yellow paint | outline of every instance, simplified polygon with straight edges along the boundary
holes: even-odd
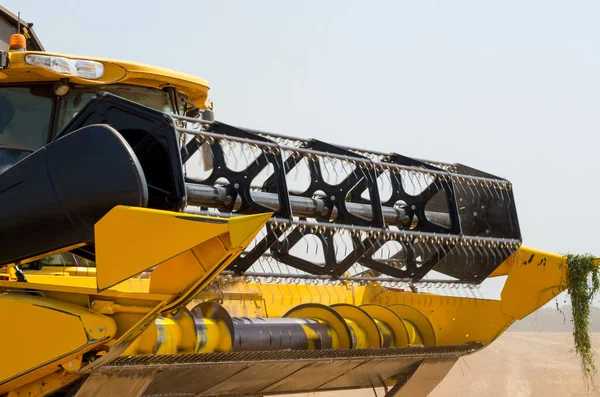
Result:
[[[155,339],[156,343],[153,353],[157,355],[173,354],[178,353],[180,345],[182,341],[181,329],[178,323],[172,319],[160,317],[155,320],[155,324],[157,328],[157,338]]]
[[[116,324],[111,318],[90,311],[79,306],[38,296],[19,294],[0,295],[0,313],[10,313],[11,321],[5,321],[0,328],[0,339],[8,341],[18,338],[27,342],[26,346],[30,354],[24,354],[23,345],[19,343],[8,343],[3,346],[2,360],[0,360],[0,394],[4,384],[31,371],[42,370],[46,367],[54,368],[60,361],[76,353],[80,355],[99,343],[110,340],[116,333]]]
[[[314,319],[329,325],[334,348],[373,348],[382,346],[383,334],[392,336],[393,346],[426,345],[454,345],[476,342],[487,344],[503,332],[515,319],[522,318],[545,304],[564,290],[565,267],[560,256],[523,247],[501,264],[489,277],[508,276],[500,300],[473,299],[388,290],[375,283],[367,286],[252,283],[219,280],[223,290],[205,288],[235,259],[257,234],[271,214],[260,214],[223,219],[148,209],[118,206],[95,225],[97,268],[47,267],[38,272],[27,272],[28,283],[15,283],[14,267],[5,267],[0,280],[0,293],[10,290],[33,290],[45,295],[0,294],[0,311],[9,319],[0,325],[0,340],[26,340],[29,354],[23,354],[22,344],[5,342],[0,363],[0,394],[10,392],[9,396],[42,396],[78,378],[77,370],[90,373],[115,357],[125,354],[174,354],[198,352],[227,352],[232,350],[231,335],[227,324],[209,319],[195,320],[185,306],[193,297],[221,302],[232,316],[291,317]],[[174,87],[200,108],[207,108],[209,87],[206,81],[186,74],[131,62],[64,55],[58,56],[102,62],[105,72],[99,80],[89,80],[61,74],[24,63],[27,52],[9,52],[10,67],[0,72],[0,84],[51,82],[66,79],[72,83],[90,86],[113,84],[127,84],[153,88]],[[310,327],[303,326],[312,349],[318,336]],[[82,354],[89,351],[100,353],[93,363],[82,362]],[[134,277],[147,271],[145,278]]]
[[[169,86],[175,87],[199,108],[204,109],[209,108],[208,97],[209,85],[205,80],[186,74],[153,66],[141,64],[133,62],[67,55],[43,52],[9,52],[10,63],[9,68],[0,71],[0,84],[38,82],[51,82],[66,79],[75,84],[91,85],[120,84],[128,84],[160,89]],[[58,73],[39,66],[34,66],[24,63],[26,54],[36,54],[50,56],[57,56],[72,59],[90,60],[102,63],[104,67],[104,75],[100,79],[92,80]]]
[[[197,349],[198,341],[195,322],[193,317],[189,310],[183,308],[174,315],[168,317],[173,319],[180,328],[180,343],[177,350],[182,353],[194,353]]]
[[[149,269],[179,255],[212,238],[229,232],[227,222],[211,223],[212,218],[197,216],[185,217],[178,213],[133,207],[117,206],[105,215],[95,226],[96,261],[98,289],[103,290],[113,286],[139,273]]]
[[[154,321],[162,314],[171,310],[175,311],[189,303],[194,297],[211,283],[219,273],[225,269],[242,251],[246,246],[232,246],[229,234],[233,229],[237,235],[237,242],[244,244],[252,240],[270,218],[271,214],[251,215],[252,221],[227,226],[227,232],[218,237],[224,249],[222,252],[204,252],[202,261],[205,272],[190,284],[187,288],[172,295],[170,299],[161,302],[153,308],[153,310],[138,320],[126,330],[120,330],[118,338],[109,352],[82,370],[88,372],[92,371],[127,351],[131,344],[143,335],[148,327],[155,326]],[[194,224],[213,225],[228,225],[217,219],[208,217],[188,217],[187,215],[177,214],[182,218],[178,218],[172,213],[160,211],[121,207],[121,209],[128,209],[132,211],[122,211],[113,220],[128,218],[134,222],[138,219],[142,219],[135,227],[144,226],[144,218],[153,217],[164,226],[173,220],[173,218]],[[152,247],[155,256],[159,257],[169,250],[176,252],[187,245],[192,248],[199,244],[195,244],[186,237],[184,243],[180,241],[172,243],[178,247],[157,248]],[[120,263],[127,263],[128,270],[116,271],[120,276],[111,275],[113,281],[128,273],[132,274],[137,270],[146,266],[134,263],[130,264],[120,259]],[[168,275],[172,279],[189,277],[188,273],[183,275],[177,274]],[[149,243],[165,244],[165,241],[159,242],[155,240],[147,241],[146,247],[150,250]],[[116,270],[111,268],[107,260],[105,268],[108,274]],[[99,278],[103,270],[97,262],[97,273]],[[117,242],[121,250],[125,250],[126,246],[122,242]],[[140,248],[145,247],[138,237],[136,242]],[[205,262],[205,257],[218,260],[211,262]],[[191,227],[190,232],[194,232],[195,228],[186,223],[184,227]],[[239,229],[247,229],[245,238]],[[109,244],[107,251],[114,255],[112,248]],[[105,233],[110,233],[110,228],[106,228]],[[114,227],[119,226],[119,222],[115,222]],[[195,240],[202,239],[202,234]],[[139,214],[132,216],[133,212]],[[208,234],[204,232],[204,238]],[[95,247],[98,251],[98,243]],[[142,255],[148,261],[147,256]]]
[[[425,345],[436,345],[449,346],[473,342],[488,343],[494,339],[509,325],[513,322],[514,318],[502,312],[502,305],[501,301],[419,294],[408,292],[398,292],[380,289],[378,294],[374,295],[372,302],[384,305],[395,311],[400,316],[406,318],[418,329]],[[433,330],[428,334],[429,322]]]
[[[410,342],[408,343],[411,345],[424,345],[424,342],[420,331],[415,324],[408,320],[403,319],[403,322],[406,328]]]
[[[95,300],[91,302],[91,309],[96,312],[102,314],[109,315],[113,315],[119,313],[128,313],[145,314],[150,312],[152,308],[143,306],[136,306],[122,305],[118,304],[113,301]]]
[[[7,397],[40,397],[45,396],[57,391],[63,387],[66,386],[80,378],[80,375],[58,370],[48,375],[42,377],[26,385],[17,388],[8,393]]]
[[[208,269],[213,270],[215,265],[215,259],[220,258],[230,249],[239,248],[256,234],[271,214],[253,215],[226,220],[210,217],[133,207],[117,206],[104,216],[95,226],[96,266],[98,290],[105,290],[139,273],[159,265],[150,284],[150,292],[168,294],[179,293],[199,278],[207,274]],[[204,243],[209,244],[203,248],[199,247]],[[230,243],[225,246],[224,241]]]
[[[38,274],[37,271],[28,271],[25,275],[30,283],[50,285],[54,286],[93,289],[97,294],[97,283],[95,273],[91,276],[71,276],[59,274],[55,275],[47,274]],[[148,297],[149,290],[150,284],[150,280],[141,278],[130,278],[102,292],[114,291],[112,292],[141,293],[138,297],[143,299]],[[65,291],[70,289],[66,288]]]
[[[355,348],[380,348],[382,343],[382,338],[374,319],[364,310],[356,306],[345,304],[336,304],[331,306],[332,309],[339,313],[354,331],[357,338],[357,343]]]
[[[326,306],[342,303],[357,305],[363,302],[363,296],[366,290],[363,286],[341,285],[313,285],[280,283],[282,284],[233,282],[222,285],[221,293],[226,294],[236,293],[258,297],[261,299],[248,300],[224,301],[223,305],[232,316],[269,317],[280,317],[293,308],[303,303],[318,303]]]
[[[198,346],[196,351],[200,353],[219,352],[228,352],[232,351],[231,338],[229,331],[224,323],[204,318],[202,321],[204,327],[202,332],[199,336]]]
[[[388,290],[375,283],[367,285],[324,285],[256,283],[220,279],[209,292],[205,288],[248,244],[268,219],[269,214],[235,218],[222,222],[212,222],[213,218],[118,206],[97,225],[98,268],[84,277],[78,269],[48,269],[41,273],[27,272],[28,285],[0,280],[0,290],[23,288],[37,290],[59,301],[58,306],[76,303],[79,309],[92,314],[88,322],[97,318],[112,320],[115,328],[102,345],[111,350],[95,362],[81,368],[86,373],[101,365],[103,359],[125,354],[175,354],[197,352],[226,352],[232,349],[230,332],[226,324],[202,318],[200,329],[184,306],[193,298],[220,301],[232,316],[282,317],[291,310],[293,317],[314,319],[332,327],[333,348],[362,348],[382,346],[382,333],[393,336],[394,346],[425,345],[453,345],[476,342],[486,344],[492,341],[515,320],[532,312],[562,291],[565,269],[559,256],[524,248],[507,260],[496,273],[509,273],[500,301]],[[8,384],[12,388],[47,377],[72,362],[78,365],[77,357],[94,342],[84,342],[89,335],[71,320],[51,319],[46,315],[27,316],[45,324],[52,321],[61,323],[60,336],[64,342],[48,344],[47,340],[59,339],[59,334],[50,333],[40,340],[34,360],[43,361],[39,368]],[[15,371],[36,367],[35,363],[16,361]],[[135,274],[150,269],[146,279],[132,278]],[[0,299],[0,310],[15,312],[17,303],[3,309]],[[304,327],[310,341],[317,337],[308,327]],[[4,338],[9,338],[8,328],[3,328]],[[34,310],[29,303],[23,314]],[[4,376],[10,376],[6,365]],[[24,295],[28,299],[43,299]],[[332,305],[337,314],[327,307]]]
[[[533,249],[523,247],[511,257],[511,267],[501,295],[503,312],[516,318],[521,319],[549,302],[566,288],[566,273],[567,265],[562,256],[557,255]]]
[[[337,312],[327,306],[315,304],[304,304],[290,310],[284,317],[295,318],[314,319],[329,325],[335,332],[339,341],[339,349],[349,349],[354,347],[352,341],[348,324],[344,320]]]
[[[359,307],[364,310],[374,318],[375,318],[379,328],[382,328],[385,333],[387,327],[393,333],[394,347],[405,347],[412,343],[407,330],[406,325],[402,318],[398,316],[395,312],[384,306],[376,304],[364,304]]]

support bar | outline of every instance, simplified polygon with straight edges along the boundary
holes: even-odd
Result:
[[[222,210],[237,210],[241,205],[241,199],[238,195],[235,201],[225,187],[213,186],[191,183],[186,183],[186,188],[188,200],[188,205],[214,208]],[[297,216],[313,218],[321,217],[329,212],[329,207],[324,199],[312,198],[290,195],[289,197],[293,215]],[[410,218],[402,208],[381,207],[386,224],[406,228],[410,226]],[[258,203],[275,211],[279,211],[279,202],[277,194],[257,191],[251,191],[252,198]],[[347,202],[346,207],[350,212],[364,218],[372,217],[371,205]],[[450,227],[449,214],[428,211],[426,215],[431,222]],[[330,220],[335,220],[337,216],[337,211],[334,207],[331,213]]]

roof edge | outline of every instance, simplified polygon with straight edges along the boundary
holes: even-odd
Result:
[[[33,29],[33,23],[29,23],[22,19],[21,20],[20,29],[19,33],[24,35],[26,37],[28,50],[37,51],[45,51],[45,50],[41,42],[35,33]],[[0,6],[0,19],[3,19],[13,26],[14,26],[16,34],[19,24],[19,20],[18,16],[14,14],[4,7]]]

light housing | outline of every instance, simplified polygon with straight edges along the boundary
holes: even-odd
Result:
[[[64,80],[66,79],[64,79],[60,81],[55,83],[53,87],[54,91],[57,96],[62,96],[66,95],[70,92],[71,88],[67,81]]]
[[[9,50],[18,51],[26,51],[26,39],[24,35],[20,34],[14,34],[10,36],[9,45]]]
[[[25,56],[25,62],[30,65],[35,66],[40,66],[57,73],[74,76],[86,79],[95,80],[101,78],[104,73],[104,65],[100,62],[85,60],[67,58],[54,56],[33,54],[29,54]]]

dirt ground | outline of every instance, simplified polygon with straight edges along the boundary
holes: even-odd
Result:
[[[507,332],[489,346],[481,351],[460,360],[446,377],[430,395],[432,397],[542,397],[548,396],[575,397],[600,396],[599,392],[588,393],[583,381],[578,360],[572,352],[572,338],[570,333]],[[302,395],[305,397],[371,397],[375,395],[372,390],[362,390]],[[595,333],[593,342],[600,353],[600,333]],[[383,390],[377,390],[378,397],[384,396]]]

